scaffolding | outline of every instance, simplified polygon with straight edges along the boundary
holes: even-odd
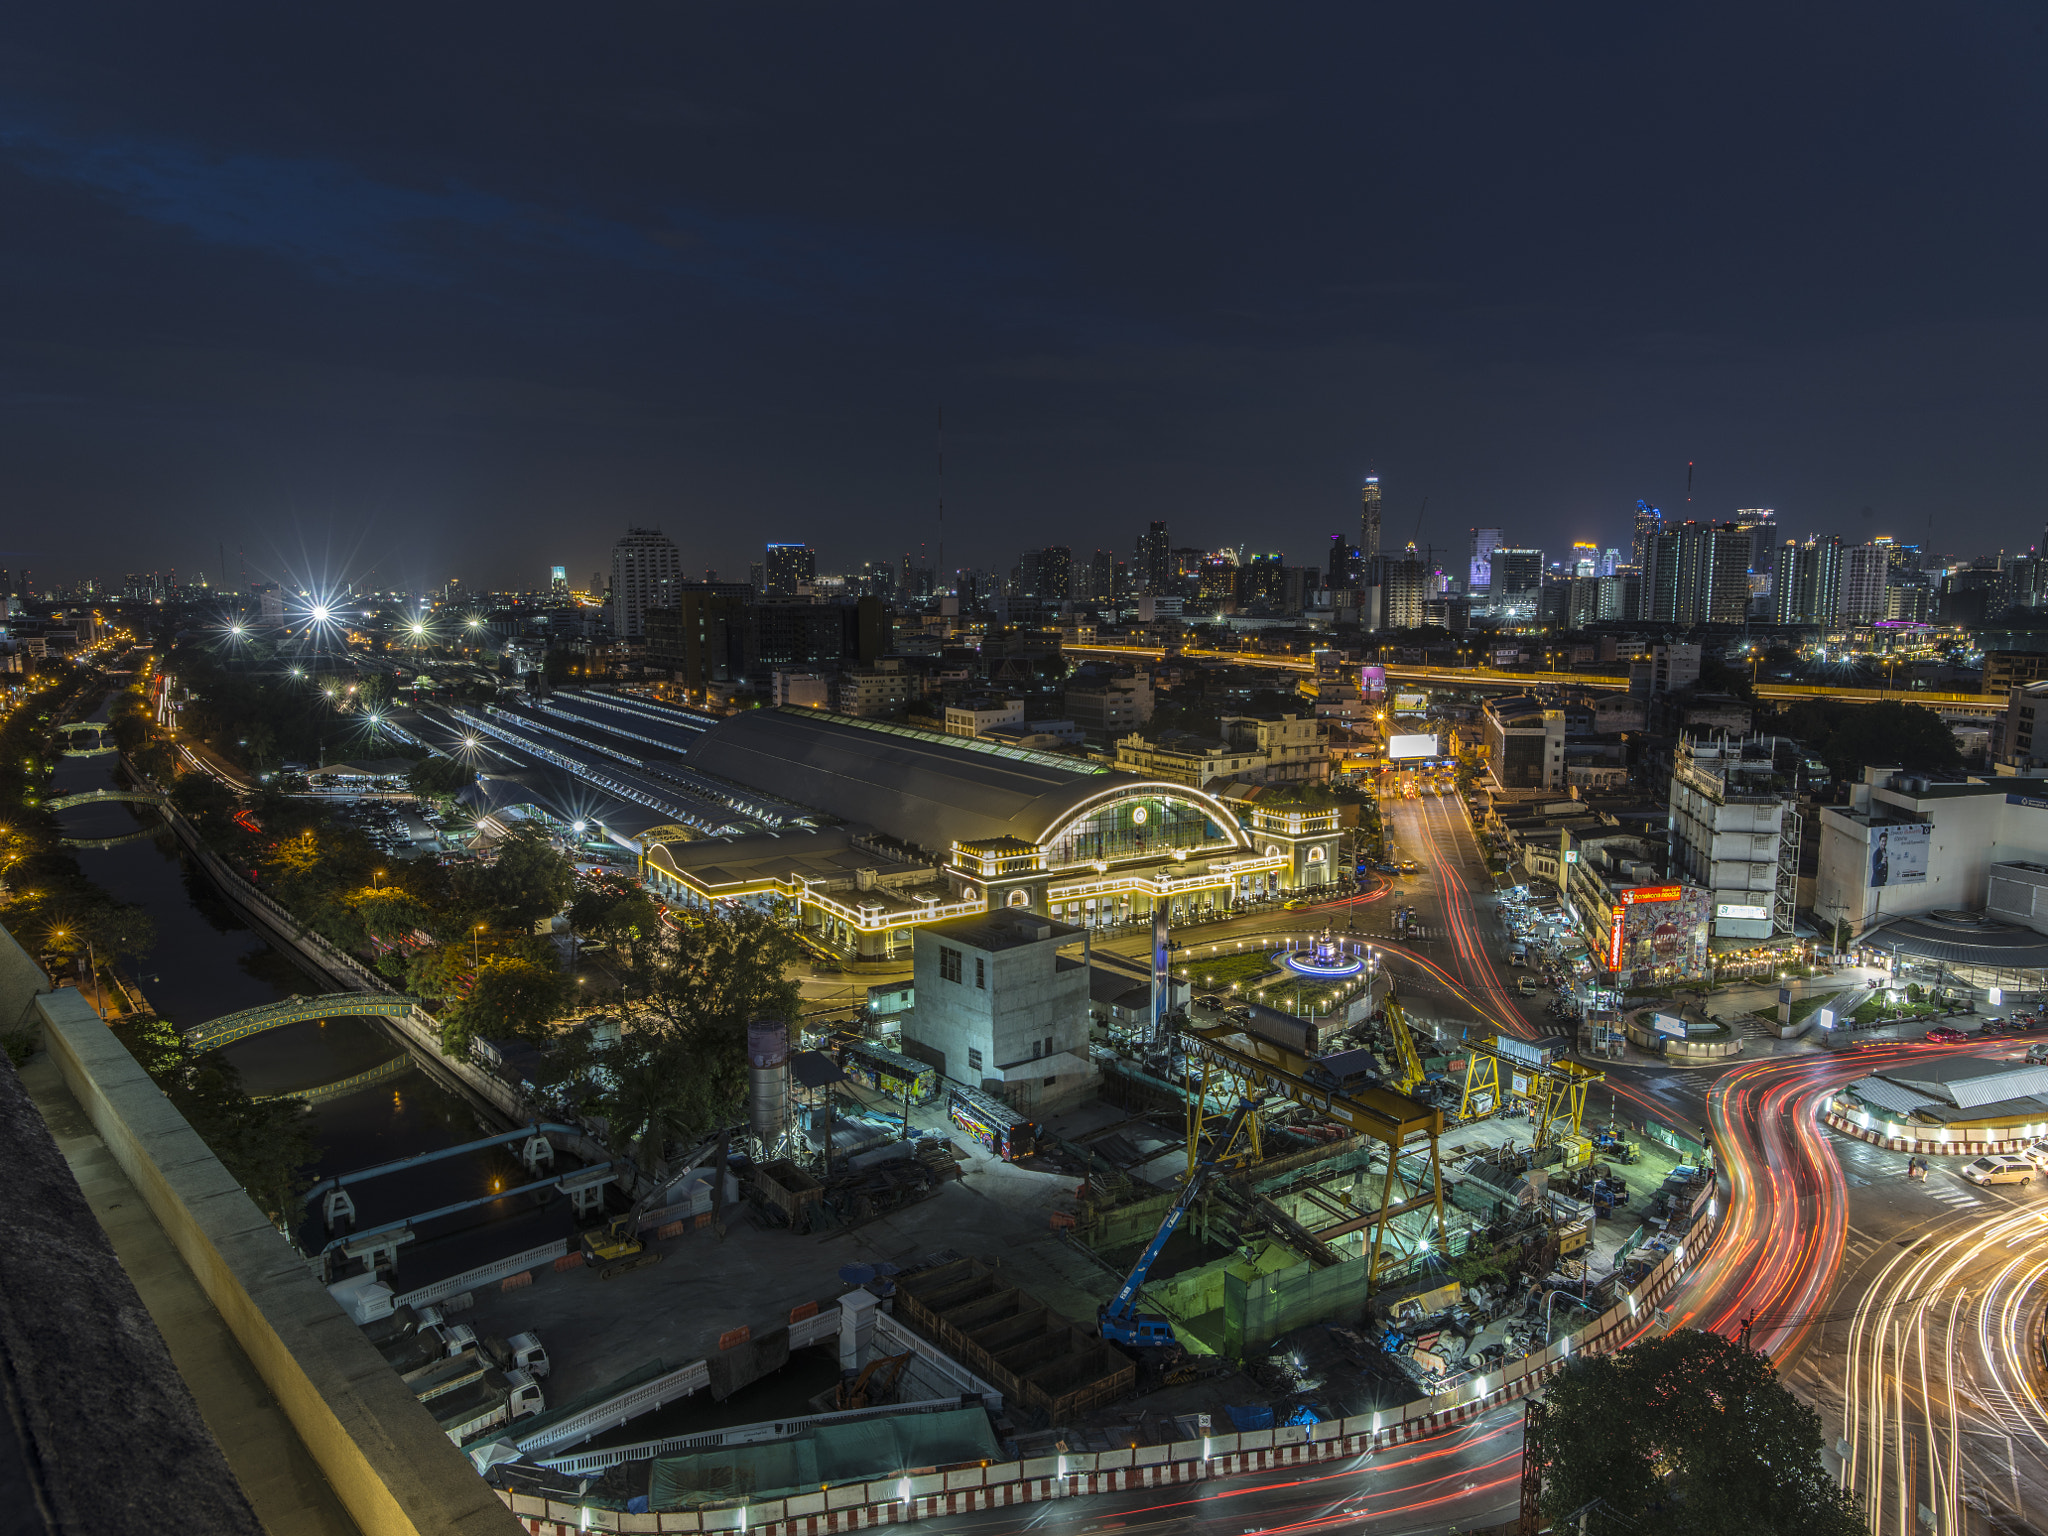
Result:
[[[1309,1080],[1312,1059],[1275,1041],[1241,1032],[1233,1025],[1181,1025],[1188,1063],[1188,1156],[1191,1169],[1207,1159],[1244,1167],[1260,1157],[1262,1107],[1278,1099],[1302,1106],[1386,1148],[1377,1206],[1370,1208],[1339,1198],[1329,1210],[1335,1221],[1305,1233],[1318,1248],[1349,1234],[1370,1232],[1366,1289],[1375,1289],[1388,1246],[1404,1259],[1428,1250],[1432,1235],[1444,1232],[1444,1199],[1439,1157],[1442,1112],[1399,1093],[1378,1086],[1341,1091]],[[1225,1102],[1252,1106],[1233,1129],[1216,1107]],[[1429,1213],[1419,1229],[1401,1219],[1419,1211]]]

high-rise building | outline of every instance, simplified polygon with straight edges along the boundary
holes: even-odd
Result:
[[[1535,618],[1543,576],[1544,554],[1540,549],[1499,547],[1492,553],[1492,606],[1495,613],[1504,617]]]
[[[1426,623],[1425,608],[1431,597],[1431,573],[1427,563],[1411,553],[1400,557],[1382,557],[1370,566],[1381,595],[1380,627],[1390,629],[1418,628]]]
[[[1359,547],[1362,558],[1369,563],[1380,555],[1382,546],[1381,490],[1378,476],[1367,476],[1362,491],[1361,537]]]
[[[765,592],[770,595],[793,596],[816,582],[816,554],[807,544],[786,542],[766,544],[764,554]]]
[[[549,591],[552,598],[559,601],[567,599],[569,594],[566,566],[556,565],[550,568],[550,578]]]
[[[1238,561],[1233,551],[1225,550],[1206,556],[1200,574],[1197,596],[1205,608],[1220,608],[1224,604],[1234,602],[1237,596]]]
[[[1639,610],[1632,617],[1655,620],[1656,594],[1663,588],[1654,568],[1664,521],[1661,511],[1639,498],[1633,518],[1632,557],[1641,579],[1639,590]]]
[[[1830,625],[1837,621],[1842,596],[1843,554],[1840,538],[1831,536],[1825,539],[1809,539],[1804,545],[1790,540],[1778,546],[1774,557],[1773,596],[1775,622],[1782,625]]]
[[[1775,553],[1778,541],[1774,510],[1770,508],[1749,508],[1736,510],[1734,519],[1736,527],[1749,530],[1751,542],[1750,570],[1754,573],[1773,571],[1775,566]]]
[[[1070,547],[1057,546],[1049,548],[1026,550],[1020,557],[1017,569],[1018,583],[1017,596],[1047,602],[1064,602],[1073,592],[1073,555]]]
[[[1284,605],[1287,584],[1284,557],[1280,552],[1245,556],[1238,573],[1237,593],[1240,603],[1248,604],[1263,601],[1272,606]]]
[[[1095,549],[1087,565],[1085,577],[1075,595],[1089,602],[1111,602],[1116,598],[1115,583],[1117,562],[1111,550]]]
[[[1664,525],[1660,517],[1648,539],[1641,616],[1652,622],[1690,626],[1703,624],[1740,625],[1746,620],[1749,594],[1749,534],[1732,523],[1717,524],[1693,520]]]
[[[1150,522],[1147,532],[1138,538],[1136,554],[1143,590],[1159,596],[1172,590],[1171,546],[1167,525],[1163,520]]]
[[[1573,543],[1568,569],[1568,575],[1580,578],[1590,578],[1598,575],[1599,551],[1597,545],[1583,541]]]
[[[645,613],[650,609],[671,607],[682,577],[681,554],[676,544],[657,529],[631,528],[614,546],[610,601],[613,632],[620,637],[639,637],[645,634]]]
[[[1602,578],[1615,577],[1621,564],[1619,548],[1610,546],[1601,553],[1597,573]]]
[[[1363,572],[1363,559],[1361,551],[1357,546],[1347,544],[1341,534],[1332,534],[1328,558],[1326,585],[1333,590],[1356,589],[1360,584]]]
[[[1843,550],[1840,607],[1840,621],[1851,624],[1874,623],[1887,617],[1886,592],[1889,574],[1889,549],[1875,542],[1850,546]]]
[[[1495,551],[1502,546],[1502,534],[1499,528],[1472,528],[1472,551],[1468,574],[1468,594],[1477,609],[1484,609],[1494,594],[1492,568]]]

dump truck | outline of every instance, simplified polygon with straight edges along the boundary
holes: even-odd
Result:
[[[531,1331],[516,1333],[507,1338],[485,1335],[480,1338],[469,1324],[455,1324],[444,1329],[451,1354],[473,1348],[478,1350],[501,1371],[524,1370],[537,1380],[545,1378],[550,1373],[551,1363],[537,1335]]]
[[[478,1436],[520,1418],[545,1412],[545,1401],[539,1385],[524,1371],[502,1372],[488,1367],[482,1374],[456,1390],[443,1392],[422,1402],[451,1442],[459,1447]]]

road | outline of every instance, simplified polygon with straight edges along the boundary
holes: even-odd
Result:
[[[1021,1536],[1025,1533],[1083,1536],[1109,1531],[1180,1536],[1232,1536],[1368,1528],[1373,1536],[1415,1536],[1500,1523],[1512,1518],[1519,1504],[1521,1414],[1511,1406],[1472,1421],[1458,1430],[1410,1445],[1392,1447],[1299,1477],[1271,1473],[1208,1481],[1179,1488],[1138,1490],[919,1520],[919,1529],[975,1536]]]

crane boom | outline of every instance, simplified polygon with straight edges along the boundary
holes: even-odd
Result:
[[[1391,1086],[1401,1094],[1411,1094],[1424,1082],[1425,1072],[1414,1040],[1395,990],[1393,979],[1389,976],[1385,1007],[1388,1029],[1393,1041],[1399,1072],[1398,1080]]]
[[[1191,1169],[1180,1193],[1164,1215],[1160,1225],[1113,1298],[1099,1309],[1099,1327],[1102,1338],[1125,1345],[1148,1346],[1172,1345],[1176,1342],[1170,1319],[1137,1311],[1137,1298],[1152,1267],[1183,1218],[1204,1189],[1217,1164],[1204,1162]],[[1230,1130],[1221,1138],[1220,1146],[1227,1148],[1235,1136],[1235,1129],[1254,1108],[1249,1101],[1241,1101],[1232,1117]]]

